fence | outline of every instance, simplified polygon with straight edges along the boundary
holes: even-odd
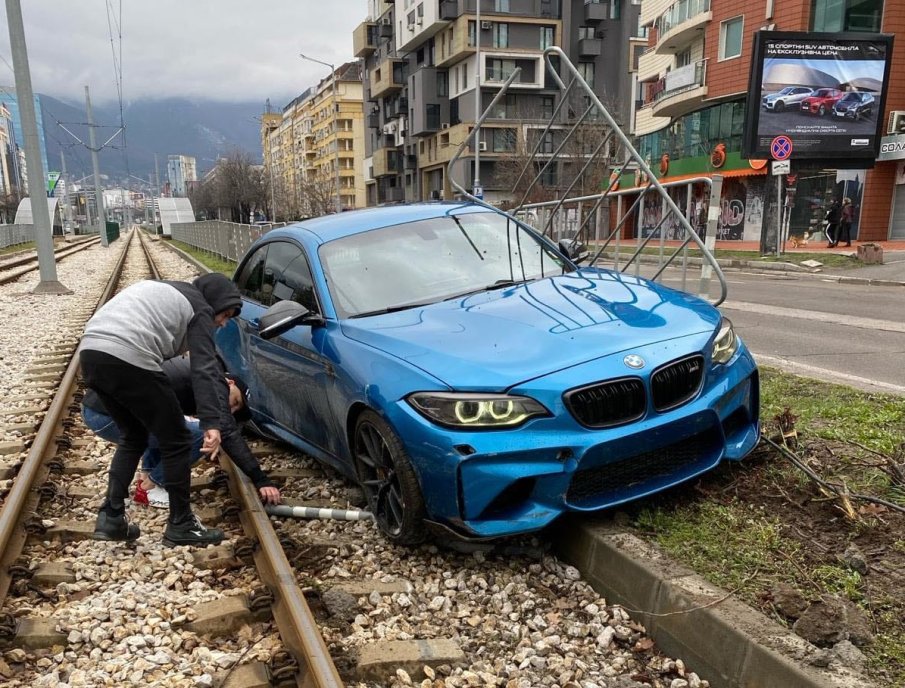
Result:
[[[119,238],[120,234],[120,223],[107,221],[105,225],[106,232],[108,244],[114,242]]]
[[[30,224],[12,224],[10,225],[0,225],[0,248],[5,248],[34,241],[34,225]]]
[[[249,225],[216,220],[208,221],[176,223],[171,223],[172,239],[209,253],[227,261],[238,262],[254,241],[272,229],[285,226],[284,222],[268,225]]]

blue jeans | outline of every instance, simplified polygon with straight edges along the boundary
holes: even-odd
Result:
[[[118,445],[121,437],[119,430],[111,417],[82,405],[82,417],[86,426],[98,436],[105,440]],[[147,473],[152,481],[156,484],[162,486],[164,481],[160,450],[155,435],[148,435],[148,446],[142,458],[142,470]],[[193,465],[199,461],[202,455],[200,450],[203,443],[203,433],[198,420],[186,420],[185,424],[190,433],[192,438],[191,461]]]

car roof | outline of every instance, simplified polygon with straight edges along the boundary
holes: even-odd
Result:
[[[325,242],[364,232],[389,226],[445,216],[455,210],[456,214],[478,212],[494,212],[493,210],[480,205],[468,202],[435,202],[433,203],[418,203],[369,208],[328,215],[302,221],[268,233],[267,237],[291,236],[298,230],[306,230],[318,238],[321,242]]]

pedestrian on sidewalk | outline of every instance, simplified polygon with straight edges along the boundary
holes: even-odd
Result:
[[[827,247],[832,248],[836,246],[838,242],[838,234],[839,224],[841,217],[841,208],[837,198],[833,198],[829,207],[825,215],[826,227],[826,231],[828,242]]]
[[[221,529],[206,528],[192,512],[189,495],[191,440],[178,399],[161,368],[163,361],[190,352],[191,383],[203,438],[201,452],[215,457],[221,444],[221,418],[217,386],[224,384],[213,341],[214,328],[223,326],[241,310],[241,296],[233,282],[220,273],[201,276],[192,282],[146,280],[128,287],[100,308],[86,325],[79,350],[81,367],[86,386],[95,391],[122,434],[111,462],[107,492],[96,521],[94,538],[104,540],[132,541],[140,536],[140,528],[127,520],[124,501],[151,434],[157,438],[161,454],[164,485],[169,495],[170,513],[163,539],[167,546],[219,544],[225,535]]]
[[[844,241],[846,247],[851,247],[851,228],[853,221],[854,209],[850,198],[845,197],[842,202],[840,222],[840,229],[838,237],[838,241]]]
[[[279,491],[261,468],[242,436],[239,424],[250,417],[247,405],[247,387],[241,379],[228,373],[223,376],[224,384],[219,385],[221,420],[221,446],[233,461],[249,478],[258,490],[264,503],[280,503]],[[185,426],[192,436],[191,463],[195,465],[202,457],[203,433],[198,419],[194,417],[197,408],[191,384],[191,367],[188,357],[177,357],[163,362],[161,367],[176,395],[185,418]],[[134,503],[159,508],[169,508],[169,495],[165,488],[160,449],[156,437],[150,435],[148,448],[142,457],[142,465],[132,498]],[[118,444],[120,440],[119,430],[96,393],[89,389],[82,401],[82,416],[87,427],[105,440]]]

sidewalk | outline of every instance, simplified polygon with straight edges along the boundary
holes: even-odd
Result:
[[[797,273],[804,271],[808,274],[839,277],[840,281],[863,283],[898,283],[905,286],[905,241],[892,241],[862,242],[853,241],[851,247],[838,246],[830,249],[822,242],[794,248],[787,244],[784,255],[791,256],[798,254],[831,254],[857,256],[857,246],[862,243],[876,244],[882,246],[884,263],[880,265],[865,265],[858,267],[835,267],[827,266],[809,270],[796,265],[791,266],[787,263],[766,263],[755,260],[748,261],[744,269],[768,272],[790,268]],[[760,247],[758,242],[716,241],[716,249],[760,251]],[[743,267],[737,265],[738,261],[734,261],[736,265],[725,265],[729,269]],[[721,268],[725,261],[720,260]]]

